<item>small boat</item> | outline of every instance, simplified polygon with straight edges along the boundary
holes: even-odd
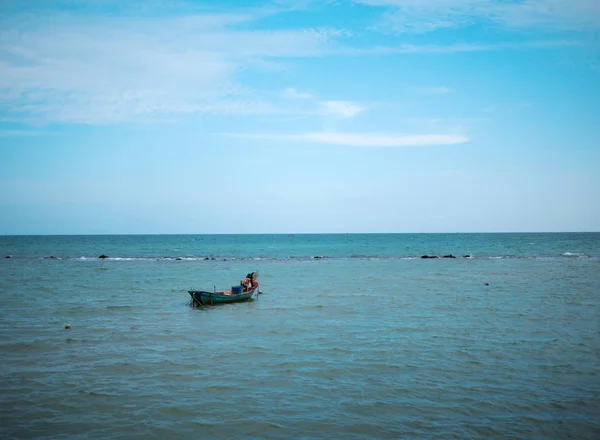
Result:
[[[263,293],[258,290],[258,283],[256,280],[258,276],[258,272],[253,272],[246,277],[240,281],[240,285],[234,286],[229,290],[219,291],[215,289],[211,292],[206,290],[189,290],[188,292],[191,297],[192,306],[198,306],[231,303],[242,302],[251,300],[254,294]]]
[[[256,287],[248,291],[236,294],[230,290],[222,291],[213,291],[213,292],[201,290],[192,290],[188,291],[192,298],[193,305],[198,306],[240,302],[247,301],[251,299],[257,289]]]

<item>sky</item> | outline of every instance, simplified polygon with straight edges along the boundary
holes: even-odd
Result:
[[[352,233],[357,232],[545,232],[600,231],[600,0],[293,0],[235,1],[0,0],[0,234]]]

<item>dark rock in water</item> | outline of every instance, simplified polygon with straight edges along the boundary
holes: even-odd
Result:
[[[204,260],[210,260],[210,258],[209,257],[205,257]]]
[[[12,258],[12,256],[11,255],[7,255],[7,256],[4,257],[6,258]]]
[[[177,257],[176,260],[178,260],[178,261],[183,259],[181,257]]]
[[[438,256],[434,256],[424,255],[420,257],[423,259],[434,259],[439,258]]]
[[[471,255],[467,254],[468,255],[464,255],[463,258],[471,258]]]
[[[314,256],[311,258],[316,259],[322,259],[325,257],[321,256]]]
[[[486,282],[485,285],[488,286],[489,286],[489,283]]]
[[[215,257],[211,257],[210,260],[216,260],[216,258]]]
[[[456,258],[454,255],[450,254],[448,255],[444,255],[443,258]]]
[[[56,259],[58,258],[54,256],[50,256],[49,259]]]
[[[103,254],[101,255],[97,258],[104,259],[109,258],[107,255]]]

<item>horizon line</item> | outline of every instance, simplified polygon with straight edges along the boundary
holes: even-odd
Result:
[[[592,233],[590,234],[600,233],[600,230],[573,230],[571,231],[477,231],[433,232],[282,232],[270,233],[266,232],[248,233],[231,233],[227,232],[219,233],[90,233],[46,234],[0,234],[0,237],[51,237],[96,236],[162,236],[191,235],[204,235],[208,236],[229,235],[328,235],[388,235],[441,234],[569,234]]]

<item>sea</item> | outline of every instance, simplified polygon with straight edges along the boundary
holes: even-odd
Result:
[[[596,439],[600,438],[600,233],[456,233],[446,234],[125,235],[53,236],[0,236],[0,439]],[[188,289],[228,290],[253,270],[258,272],[261,294],[246,303],[191,307]]]

